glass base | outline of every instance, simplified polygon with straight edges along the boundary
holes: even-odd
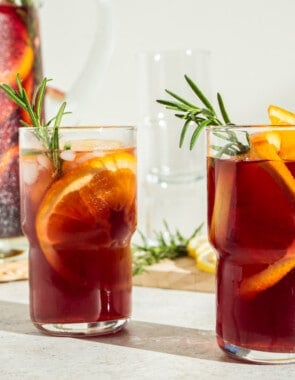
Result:
[[[224,345],[220,345],[220,347],[226,354],[235,359],[242,361],[255,363],[260,364],[258,363],[265,364],[280,364],[291,363],[295,362],[295,352],[293,353],[274,352],[266,351],[261,351],[249,349],[242,347],[230,344],[231,343],[224,343]]]
[[[0,238],[0,263],[2,262],[18,260],[26,258],[28,255],[28,242],[25,236],[18,236],[20,237],[4,238]]]
[[[38,323],[34,322],[34,325],[41,331],[46,334],[51,335],[58,336],[81,337],[86,337],[103,335],[112,334],[117,332],[124,328],[129,322],[130,318],[125,318],[123,319],[113,320],[100,322],[78,323],[69,323],[47,324]]]

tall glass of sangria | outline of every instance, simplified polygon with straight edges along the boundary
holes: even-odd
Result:
[[[16,75],[19,74],[30,100],[35,87],[40,81],[42,76],[41,53],[37,10],[32,0],[19,0],[11,1],[0,0],[0,84],[4,83],[16,88]],[[26,242],[22,234],[20,223],[20,205],[18,159],[18,135],[19,119],[30,121],[27,113],[6,97],[4,91],[0,88],[0,260],[23,252],[26,247]]]
[[[30,305],[31,318],[36,327],[49,335],[86,336],[114,333],[124,327],[130,318],[131,310],[132,267],[130,241],[136,226],[136,133],[135,127],[119,126],[110,127],[75,127],[59,128],[59,148],[52,150],[45,149],[36,132],[36,128],[20,127],[20,162],[21,214],[22,228],[29,241]],[[47,131],[50,140],[54,131]]]
[[[208,145],[208,227],[209,237],[218,254],[217,282],[217,320],[216,324],[218,345],[228,354],[238,359],[255,362],[278,363],[295,361],[295,171],[295,126],[272,126],[219,126],[207,127]]]

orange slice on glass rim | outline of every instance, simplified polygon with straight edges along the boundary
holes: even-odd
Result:
[[[268,108],[268,114],[270,121],[272,125],[295,125],[295,113],[293,113],[283,108],[279,107],[275,105],[270,105]]]
[[[54,182],[45,195],[40,205],[36,219],[36,227],[38,239],[42,250],[48,262],[63,277],[72,281],[81,281],[81,274],[76,272],[78,256],[75,251],[84,252],[91,250],[97,250],[99,246],[107,247],[119,240],[129,239],[133,231],[135,212],[136,183],[135,172],[136,164],[134,155],[122,152],[118,152],[101,158],[97,157],[84,162],[78,167],[70,171]],[[115,232],[112,224],[112,218],[115,212],[122,213],[125,229]]]
[[[277,136],[277,140],[279,140],[279,150],[278,155],[284,160],[295,160],[295,131],[291,130],[288,131],[288,126],[295,125],[295,114],[283,108],[274,105],[270,105],[268,109],[268,113],[271,124],[279,126],[285,126],[285,128],[280,131],[275,132]]]

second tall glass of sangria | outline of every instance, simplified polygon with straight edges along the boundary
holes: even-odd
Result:
[[[295,127],[291,126],[236,126],[218,127],[207,128],[208,138],[208,227],[210,240],[218,253],[217,288],[217,339],[220,346],[227,354],[242,360],[265,363],[278,363],[295,361],[295,176]]]

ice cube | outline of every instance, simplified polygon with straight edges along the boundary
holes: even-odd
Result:
[[[37,161],[42,168],[44,168],[49,169],[51,165],[51,162],[49,158],[42,154],[41,154],[37,156]]]
[[[22,166],[22,177],[24,182],[29,185],[33,184],[37,179],[38,177],[38,166],[37,162],[24,162]]]
[[[60,155],[60,158],[66,161],[74,161],[75,157],[75,152],[71,150],[64,150],[66,151],[62,151]]]

